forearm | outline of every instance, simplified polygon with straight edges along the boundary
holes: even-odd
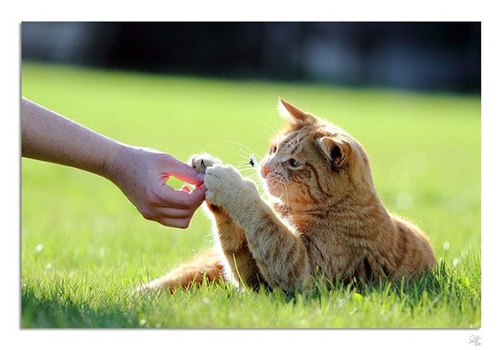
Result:
[[[116,141],[106,137],[22,97],[21,107],[22,156],[74,167],[104,176],[105,163],[109,157],[114,157],[124,145]]]

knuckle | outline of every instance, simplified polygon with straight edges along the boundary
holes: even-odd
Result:
[[[144,198],[145,196],[145,201],[147,204],[148,205],[158,205],[160,202],[160,198],[158,194],[152,189],[148,189],[148,187],[145,191]]]
[[[145,219],[155,221],[157,217],[153,211],[149,209],[145,209],[141,211],[140,211],[142,215]]]

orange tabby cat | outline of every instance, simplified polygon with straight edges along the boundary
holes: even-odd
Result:
[[[166,288],[170,290],[199,283],[205,279],[216,280],[223,276],[226,281],[238,286],[278,288],[289,292],[306,289],[323,276],[329,281],[349,281],[355,279],[364,282],[376,277],[397,277],[416,274],[434,266],[436,262],[435,255],[427,237],[414,225],[387,212],[375,190],[371,174],[368,156],[362,146],[346,132],[280,99],[279,110],[286,123],[286,128],[273,139],[268,153],[260,164],[260,171],[271,197],[270,201],[262,199],[253,183],[240,175],[236,169],[207,155],[193,156],[192,165],[198,172],[205,172],[206,200],[214,219],[215,247],[202,253],[165,276],[142,286],[140,290]]]

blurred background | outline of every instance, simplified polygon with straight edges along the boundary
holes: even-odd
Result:
[[[261,79],[314,82],[352,86],[368,86],[415,90],[442,91],[479,94],[481,89],[481,22],[374,22],[277,22],[172,22],[168,23],[152,22],[23,22],[21,26],[22,60],[51,62],[120,70],[131,70],[158,73],[206,76],[236,79]]]

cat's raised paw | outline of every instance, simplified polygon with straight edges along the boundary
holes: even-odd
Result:
[[[190,162],[191,166],[198,172],[201,173],[205,173],[207,168],[211,167],[216,164],[221,164],[221,161],[207,154],[199,154],[191,157]]]
[[[244,189],[247,188],[245,179],[239,174],[236,169],[228,165],[215,165],[209,169],[206,173],[205,183],[207,188],[206,199],[211,203],[218,206],[228,206],[236,200],[240,200]]]

